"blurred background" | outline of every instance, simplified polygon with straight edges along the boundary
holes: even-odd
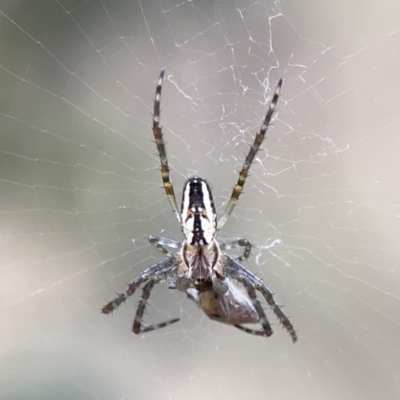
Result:
[[[1,399],[270,399],[393,399],[400,395],[400,325],[399,207],[400,4],[395,1],[344,1],[164,0],[69,0],[21,2],[3,0],[0,5],[0,161],[1,275],[0,284],[1,352],[0,395]],[[166,69],[162,102],[162,117],[172,177],[179,202],[183,181],[196,173],[210,181],[220,215],[223,211],[248,147],[265,116],[270,97],[280,77],[284,80],[277,113],[234,213],[220,234],[221,239],[245,237],[257,246],[245,266],[263,279],[294,324],[300,338],[295,345],[266,306],[275,334],[266,340],[209,320],[196,305],[164,284],[155,287],[145,317],[146,324],[180,316],[178,324],[139,337],[130,332],[140,291],[110,317],[99,314],[102,306],[145,268],[163,258],[146,240],[150,234],[182,240],[181,231],[161,186],[158,160],[150,126],[155,87],[161,67]]]

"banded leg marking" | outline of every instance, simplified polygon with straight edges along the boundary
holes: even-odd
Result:
[[[239,175],[237,183],[234,187],[226,209],[224,213],[218,222],[218,231],[224,226],[235,206],[243,190],[244,185],[248,176],[250,167],[264,139],[277,104],[282,84],[282,79],[280,79],[277,86],[273,97],[259,133],[256,134],[253,144],[251,146]]]

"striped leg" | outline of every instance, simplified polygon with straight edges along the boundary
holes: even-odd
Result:
[[[242,283],[246,290],[260,318],[260,322],[264,330],[259,332],[260,335],[270,337],[273,333],[273,331],[259,300],[258,300],[255,288],[245,275],[237,274],[233,278]],[[254,334],[257,331],[250,330],[252,329],[245,328],[239,325],[234,326],[246,332]]]
[[[260,291],[268,303],[279,320],[291,336],[293,342],[297,342],[297,335],[292,324],[288,318],[283,312],[278,304],[274,300],[272,292],[263,284],[257,285],[256,289]]]
[[[170,275],[178,266],[181,261],[180,256],[174,255],[165,259],[145,270],[136,278],[128,284],[128,288],[124,293],[120,293],[117,297],[105,305],[102,309],[102,313],[109,314],[117,308],[131,296],[139,288],[141,284],[148,282],[149,280],[157,278],[159,282],[160,281],[167,279]]]
[[[257,301],[254,300],[255,290],[259,291],[266,300],[279,320],[291,336],[293,342],[297,342],[297,335],[292,324],[289,319],[283,312],[279,306],[274,300],[272,292],[264,285],[262,281],[249,271],[228,256],[224,255],[223,258],[223,274],[231,279],[235,279],[244,285],[260,317],[260,321],[262,324],[267,337],[270,330],[272,335],[272,330],[265,316],[264,311],[261,306],[261,313],[258,307]],[[247,328],[240,327],[239,329],[246,330]],[[252,333],[250,329],[247,333]]]
[[[244,260],[249,258],[251,254],[251,250],[253,246],[246,238],[240,238],[242,239],[233,240],[223,243],[219,243],[220,249],[224,251],[234,249],[240,247],[244,247],[244,250],[242,255],[236,258],[235,259],[235,260],[240,262]]]
[[[263,330],[255,330],[245,327],[244,327],[240,325],[233,325],[237,328],[245,332],[246,333],[258,336],[266,337],[265,331]]]
[[[262,125],[260,132],[256,134],[254,142],[250,147],[249,153],[247,155],[236,185],[234,187],[227,207],[224,213],[218,222],[218,232],[223,227],[233,210],[239,197],[243,190],[244,185],[248,175],[250,167],[264,139],[276,106],[280,92],[282,83],[282,79],[280,79],[271,102],[269,108]]]
[[[156,236],[150,235],[148,239],[150,243],[155,245],[158,250],[162,253],[167,255],[169,256],[173,255],[167,250],[167,247],[177,249],[181,247],[181,243],[167,238]]]
[[[135,334],[143,333],[158,329],[163,328],[179,321],[179,318],[172,319],[161,323],[145,326],[142,323],[143,315],[145,311],[146,305],[149,298],[152,290],[155,284],[159,283],[160,279],[158,278],[153,278],[144,286],[143,291],[135,317],[133,325],[133,329],[132,329]]]
[[[160,157],[162,178],[164,187],[169,200],[173,210],[180,223],[180,216],[172,183],[170,180],[168,162],[166,152],[165,143],[164,141],[161,127],[159,126],[160,118],[160,107],[162,86],[164,74],[164,70],[161,70],[156,90],[154,103],[153,122],[153,132],[158,152]]]

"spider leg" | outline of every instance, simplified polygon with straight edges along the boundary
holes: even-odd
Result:
[[[155,245],[158,250],[162,253],[167,255],[170,256],[172,255],[167,249],[166,247],[173,248],[179,248],[181,247],[181,243],[167,238],[156,236],[151,235],[148,239],[150,243]]]
[[[257,308],[252,296],[254,296],[253,291],[258,290],[266,300],[279,320],[291,336],[293,342],[297,342],[297,335],[292,324],[287,316],[283,312],[279,306],[275,301],[272,293],[264,284],[261,280],[234,260],[224,254],[222,257],[222,262],[224,266],[223,271],[224,275],[237,280],[244,285],[256,309],[260,316],[261,322],[264,328],[268,327],[269,323],[266,327],[264,322],[258,308]],[[261,307],[262,313],[264,312]],[[266,334],[268,335],[266,330]]]
[[[238,281],[242,283],[246,290],[260,318],[260,320],[263,330],[264,335],[270,337],[273,333],[273,331],[260,302],[257,297],[256,290],[251,281],[244,275],[237,272],[229,275]],[[246,330],[247,328],[240,327]]]
[[[226,209],[224,213],[218,222],[218,231],[224,226],[233,210],[239,197],[243,190],[244,185],[248,175],[250,167],[264,139],[277,104],[282,84],[282,79],[280,79],[277,86],[271,102],[267,113],[265,117],[259,133],[256,134],[253,144],[251,146],[239,175],[237,183],[234,187]]]
[[[244,250],[242,255],[234,259],[237,261],[242,261],[249,258],[251,254],[251,250],[253,246],[251,242],[250,242],[245,238],[241,238],[236,240],[232,240],[228,242],[223,243],[219,243],[220,249],[224,251],[234,249],[240,247],[244,247]]]
[[[180,257],[176,254],[165,259],[145,270],[135,279],[128,284],[128,288],[124,293],[120,293],[117,297],[105,305],[102,309],[102,313],[106,314],[110,313],[121,305],[127,298],[133,294],[140,285],[152,279],[158,279],[163,280],[167,279],[170,274],[176,269],[181,261]]]
[[[262,330],[256,330],[250,329],[246,327],[240,326],[242,325],[235,324],[234,326],[239,329],[249,334],[250,334],[258,336],[266,337],[266,335],[264,331]]]
[[[147,302],[150,296],[152,290],[155,284],[159,283],[161,279],[159,278],[152,278],[143,288],[143,293],[141,298],[139,304],[135,317],[132,330],[137,334],[147,332],[158,329],[163,328],[179,321],[179,318],[172,319],[161,323],[145,326],[142,323],[143,316]]]
[[[162,86],[164,74],[164,70],[161,70],[158,82],[156,89],[154,102],[153,123],[153,132],[159,155],[161,164],[161,171],[163,183],[165,190],[173,210],[179,222],[181,222],[180,215],[178,208],[174,191],[173,185],[170,179],[168,162],[166,152],[165,143],[164,141],[161,127],[159,126],[160,118],[160,107]]]

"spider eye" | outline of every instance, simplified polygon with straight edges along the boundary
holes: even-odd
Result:
[[[181,212],[182,230],[189,244],[194,245],[205,245],[210,243],[214,238],[216,232],[217,220],[215,208],[212,193],[210,188],[206,181],[200,178],[196,177],[188,180],[185,185],[183,190]]]

